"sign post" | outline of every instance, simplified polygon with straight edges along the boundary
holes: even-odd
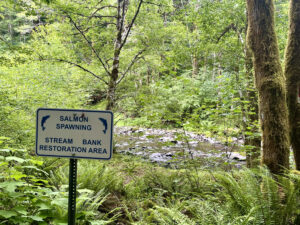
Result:
[[[77,176],[77,159],[72,159],[71,157],[69,167],[69,189],[68,208],[68,224],[71,225],[75,225],[76,209],[76,194]]]
[[[76,211],[76,191],[77,169],[77,158],[107,160],[111,159],[112,155],[113,119],[113,114],[109,111],[83,110],[65,109],[59,109],[41,108],[37,110],[36,123],[36,153],[38,156],[53,157],[61,157],[70,158],[69,173],[69,190],[68,213],[68,225],[75,225]]]
[[[298,86],[298,102],[300,105],[300,83]]]

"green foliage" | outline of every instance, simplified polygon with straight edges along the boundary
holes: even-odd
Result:
[[[116,172],[113,168],[109,167],[105,164],[94,160],[89,161],[87,160],[80,160],[78,164],[78,176],[77,181],[80,188],[92,190],[96,192],[100,192],[102,191],[106,193],[113,192],[122,192],[123,186],[123,181],[121,177],[116,176]],[[63,184],[66,185],[68,184],[68,178],[69,166],[67,161],[62,162],[61,160],[57,160],[49,160],[46,162],[45,169],[46,171],[50,170],[55,170],[55,172],[51,172],[51,176],[50,178],[52,183],[58,188]]]
[[[51,199],[53,195],[47,180],[44,178],[48,175],[38,167],[43,162],[35,160],[26,157],[25,150],[9,149],[1,149],[1,165],[0,169],[1,173],[1,183],[0,187],[1,191],[1,212],[0,210],[1,221],[7,224],[30,224],[35,221],[41,224],[47,224],[46,221],[51,217],[55,214],[51,214]]]
[[[116,174],[123,183],[124,189],[122,189],[118,186],[114,188],[111,186],[107,191],[119,197],[114,200],[115,207],[121,206],[124,210],[123,215],[120,215],[119,219],[124,218],[132,224],[222,224],[283,224],[296,224],[300,214],[299,207],[300,202],[299,195],[300,188],[299,183],[299,175],[293,174],[286,176],[273,178],[267,169],[263,168],[256,170],[250,170],[246,169],[230,173],[222,172],[196,172],[196,170],[181,170],[179,171],[155,167],[151,165],[141,164],[139,160],[132,161],[129,157],[118,157],[105,166],[109,168],[110,173]],[[113,184],[111,176],[106,183]],[[101,164],[97,167],[93,164],[95,168],[103,168]],[[106,204],[112,200],[110,196],[110,200]]]
[[[42,8],[38,8],[36,4],[32,0],[26,1],[25,0],[15,1],[8,0],[0,2],[0,65],[7,66],[12,66],[16,64],[22,64],[28,62],[29,57],[32,53],[32,49],[26,45],[31,38],[31,34],[35,28],[44,22],[43,11],[45,10]]]
[[[217,99],[215,97],[215,90],[213,88],[203,88],[211,86],[211,81],[207,81],[203,78],[199,79],[193,79],[189,72],[180,76],[174,78],[170,77],[167,77],[163,80],[151,85],[147,88],[143,88],[133,99],[126,99],[124,103],[129,105],[134,103],[135,107],[130,109],[129,113],[130,113],[141,118],[142,123],[146,121],[148,126],[166,126],[181,127],[183,123],[191,117],[196,116],[200,119],[206,119],[210,113],[204,110],[207,107],[214,106]],[[198,121],[194,121],[195,125]],[[138,125],[140,123],[136,120]]]
[[[49,181],[49,174],[43,168],[43,162],[34,158],[28,156],[27,151],[23,149],[4,148],[0,150],[0,191],[0,196],[1,200],[0,207],[0,222],[7,224],[66,224],[67,220],[68,198],[68,186],[63,185],[58,188],[54,187]],[[98,209],[106,199],[106,195],[103,190],[97,192],[87,189],[80,188],[78,191],[76,220],[81,224],[110,224],[118,215],[110,218],[104,213],[100,213]],[[4,142],[0,145],[6,147]],[[1,138],[7,141],[8,139]]]
[[[147,218],[147,224],[175,224],[190,225],[194,225],[196,224],[193,220],[188,218],[189,217],[180,212],[180,210],[173,208],[163,207],[157,206],[153,209],[150,209],[149,212],[150,215]],[[136,224],[142,224],[140,223],[133,223]]]
[[[231,171],[231,173],[221,172],[198,171],[190,168],[185,170],[172,170],[154,166],[128,156],[117,156],[109,162],[100,163],[96,161],[81,160],[79,164],[78,177],[77,220],[79,224],[107,224],[126,221],[131,224],[225,224],[247,224],[251,225],[268,224],[297,224],[300,215],[299,206],[300,178],[298,174],[292,174],[273,178],[267,169]],[[57,224],[66,222],[67,212],[67,164],[65,160],[55,159],[43,162],[28,156],[24,150],[18,150],[5,147],[6,138],[2,138],[1,162],[0,167],[1,177],[0,192],[1,198],[0,213],[1,221],[7,224]]]
[[[261,169],[260,171],[254,172],[250,170],[246,170],[239,174],[238,174],[236,178],[228,174],[218,174],[216,177],[219,183],[224,189],[225,193],[223,195],[226,199],[226,207],[228,207],[228,214],[231,214],[230,217],[235,217],[237,222],[240,224],[293,224],[296,217],[299,213],[298,209],[299,199],[298,200],[294,198],[298,191],[298,184],[293,179],[293,174],[289,178],[283,177],[279,177],[277,182],[266,169]]]
[[[89,47],[90,42],[108,67],[111,62],[116,34],[114,21],[116,1],[87,1],[53,0],[0,1],[0,137],[0,156],[0,224],[66,224],[67,208],[68,162],[62,159],[49,159],[39,160],[19,148],[25,146],[31,154],[34,144],[36,109],[40,107],[63,108],[85,108],[102,109],[105,104],[106,85],[72,64],[64,64],[57,59],[67,60],[84,67],[108,81],[103,68]],[[139,15],[120,56],[120,69],[124,72],[140,49],[146,49],[117,88],[118,110],[123,124],[151,127],[182,128],[217,137],[225,143],[227,150],[235,147],[234,138],[246,137],[252,138],[260,135],[254,131],[257,123],[242,125],[254,111],[255,106],[246,98],[251,81],[245,71],[244,51],[246,22],[245,15],[245,1],[230,0],[226,1],[197,0],[183,1],[157,0],[144,2]],[[300,219],[299,202],[299,174],[273,178],[267,169],[234,171],[230,173],[214,171],[198,171],[199,162],[194,161],[187,165],[185,170],[170,170],[154,166],[132,157],[115,155],[110,162],[79,161],[78,177],[77,220],[79,224],[204,224],[247,224],[251,225],[266,224],[299,224]],[[277,31],[281,54],[286,41],[287,1],[277,1]],[[138,1],[130,1],[126,22],[132,20]],[[89,42],[79,35],[70,18],[85,32]],[[99,17],[90,17],[97,7],[104,7]],[[92,97],[101,98],[97,105],[90,105]],[[178,139],[188,141],[184,135],[178,135]],[[248,150],[254,147],[248,145],[243,148]]]
[[[224,130],[232,137],[246,135],[239,133],[242,120],[245,100],[239,95],[239,91],[246,93],[245,89],[249,82],[244,74],[245,6],[244,1],[195,1],[183,2],[167,0],[144,2],[128,41],[122,50],[120,57],[120,69],[124,72],[138,51],[146,49],[124,79],[117,88],[118,110],[128,118],[124,124],[163,127],[182,127],[212,135],[222,136]],[[106,86],[103,82],[78,68],[76,64],[82,66],[98,75],[106,82],[109,78],[85,39],[78,32],[70,18],[83,30],[94,49],[104,60],[108,67],[113,56],[115,33],[114,17],[116,13],[116,1],[101,1],[99,12],[94,9],[98,7],[98,1],[91,0],[88,6],[82,7],[84,1],[70,1],[64,0],[50,1],[45,5],[40,1],[22,1],[14,7],[11,0],[8,6],[1,4],[1,9],[4,13],[0,25],[0,32],[4,38],[0,45],[2,61],[0,69],[1,87],[3,98],[0,98],[0,104],[4,103],[3,116],[3,124],[1,134],[12,137],[17,143],[26,145],[33,144],[33,114],[38,107],[80,108],[103,108],[105,104]],[[285,42],[284,28],[286,13],[286,3],[278,2],[278,9],[284,9],[277,19],[282,22],[278,26],[281,43]],[[137,0],[129,4],[126,24],[132,19],[137,6]],[[94,106],[88,105],[94,97],[100,99],[100,103]],[[13,46],[19,48],[12,50],[6,43],[11,41],[13,36]],[[59,60],[69,61],[75,64],[64,63]],[[11,24],[14,31],[6,29]],[[96,17],[91,16],[95,12]]]
[[[33,144],[35,132],[34,127],[35,113],[38,107],[44,107],[79,108],[82,102],[86,100],[87,95],[84,91],[83,93],[82,84],[78,83],[81,78],[70,72],[65,71],[64,73],[60,72],[62,68],[46,64],[43,65],[34,63],[31,63],[26,65],[21,65],[17,67],[9,68],[2,67],[0,71],[0,77],[1,81],[0,86],[0,105],[1,103],[0,115],[1,121],[0,134],[10,137],[14,140],[15,144],[22,145],[28,145]]]
[[[266,169],[262,168],[256,171],[244,170],[232,173],[218,172],[211,173],[211,179],[207,179],[203,173],[198,175],[206,187],[199,189],[191,195],[187,188],[189,184],[180,183],[181,189],[177,189],[170,192],[164,187],[156,188],[150,186],[152,190],[156,190],[157,193],[151,202],[145,202],[140,205],[143,209],[130,213],[131,217],[136,216],[137,222],[132,224],[204,224],[247,224],[251,225],[266,224],[297,224],[300,215],[299,208],[300,200],[298,196],[300,191],[299,184],[299,175],[292,174],[287,177],[277,177],[275,180]],[[180,179],[183,177],[175,173],[173,178],[169,178],[172,176],[165,176],[164,183]],[[157,174],[153,174],[153,180],[157,180]],[[196,175],[189,172],[190,176]]]

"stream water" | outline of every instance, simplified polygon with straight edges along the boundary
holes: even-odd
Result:
[[[203,135],[191,132],[180,130],[174,130],[154,129],[127,127],[115,127],[115,151],[118,153],[139,156],[146,160],[156,163],[166,167],[178,168],[185,162],[193,160],[201,164],[201,167],[206,167],[210,168],[227,166],[230,165],[238,168],[245,164],[246,157],[237,152],[242,144],[240,140],[236,139],[230,147],[212,138],[208,138]]]

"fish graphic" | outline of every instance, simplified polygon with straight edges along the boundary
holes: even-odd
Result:
[[[106,134],[107,128],[107,120],[102,118],[99,118],[99,120],[103,123],[104,127],[103,133]]]
[[[44,125],[46,121],[46,120],[50,118],[50,115],[45,115],[47,116],[42,117],[41,124],[43,132],[46,128]]]

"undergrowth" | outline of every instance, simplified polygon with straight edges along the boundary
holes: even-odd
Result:
[[[7,146],[3,143],[4,137],[0,143],[0,175],[0,224],[10,225],[14,224],[21,225],[34,224],[45,225],[49,224],[54,225],[66,225],[68,213],[68,186],[63,183],[54,183],[60,179],[55,177],[62,177],[61,168],[65,165],[58,160],[60,167],[49,169],[44,161],[40,158],[32,157],[27,154],[27,150],[23,149],[14,149]],[[78,187],[76,208],[77,208],[76,220],[78,224],[86,225],[111,224],[119,215],[116,208],[113,212],[114,216],[110,216],[109,213],[98,211],[99,207],[105,202],[108,196],[104,189],[95,190]]]
[[[300,174],[290,172],[283,176],[273,177],[266,168],[260,168],[256,170],[245,169],[227,172],[221,171],[202,171],[192,168],[176,170],[168,169],[154,165],[137,158],[116,154],[111,161],[79,160],[78,169],[77,224],[129,224],[142,225],[147,224],[214,225],[243,225],[292,225],[300,224]],[[47,159],[43,161],[39,158],[28,156],[25,150],[19,150],[6,147],[1,150],[1,161],[0,168],[1,176],[0,193],[1,197],[0,212],[0,223],[5,224],[66,224],[67,206],[68,161],[61,159]]]

